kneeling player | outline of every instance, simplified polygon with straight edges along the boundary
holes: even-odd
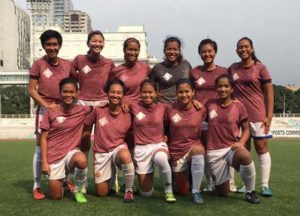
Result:
[[[240,172],[241,177],[246,187],[246,200],[251,203],[260,203],[259,199],[256,194],[255,189],[255,178],[256,176],[255,167],[250,154],[244,147],[244,146],[250,135],[247,111],[243,104],[239,101],[233,99],[233,80],[228,74],[219,76],[216,80],[216,86],[219,98],[215,99],[209,100],[206,106],[208,115],[208,129],[207,152],[207,158],[215,184],[217,194],[221,196],[225,196],[230,192],[229,182],[230,178],[229,167],[231,166]]]
[[[49,188],[51,199],[61,199],[63,195],[63,180],[68,172],[74,172],[75,186],[74,191],[74,195],[77,202],[84,203],[87,201],[83,194],[79,192],[82,188],[84,182],[86,178],[86,173],[87,161],[85,156],[78,148],[80,142],[86,116],[90,113],[92,108],[76,105],[77,96],[78,90],[76,80],[70,78],[66,78],[61,81],[59,85],[61,99],[61,103],[58,105],[59,109],[58,111],[53,111],[49,109],[45,111],[41,126],[42,131],[41,138],[42,166],[42,170],[44,174],[49,176]]]

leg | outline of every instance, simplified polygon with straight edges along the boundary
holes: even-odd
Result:
[[[89,153],[91,146],[91,135],[93,127],[93,125],[89,126],[85,126],[82,136],[81,141],[80,149],[85,155],[88,162],[88,160]],[[87,192],[88,184],[88,178],[87,178],[85,182],[85,184],[82,188],[81,192],[85,193]],[[86,171],[88,176],[88,167],[87,165]]]
[[[187,195],[189,192],[189,186],[188,171],[183,171],[181,172],[173,172],[174,180],[175,184],[175,188],[177,192],[181,195]]]
[[[262,195],[267,197],[271,197],[272,196],[272,192],[269,188],[269,181],[271,169],[271,159],[268,148],[268,140],[266,139],[262,139],[260,140],[254,140],[255,148],[258,155],[259,162],[261,175],[261,183]]]
[[[49,180],[49,191],[51,199],[56,200],[58,200],[62,198],[63,196],[63,186],[62,188],[63,183],[63,179],[59,179],[61,180]]]
[[[108,195],[109,191],[109,180],[106,181],[101,183],[99,183],[95,184],[96,190],[97,195],[101,197],[104,197]]]
[[[140,186],[140,194],[145,197],[151,197],[153,193],[153,173],[150,173],[146,174],[139,174],[138,177],[139,182]]]
[[[228,181],[226,182],[225,182],[219,185],[215,185],[217,195],[219,196],[226,197],[230,191],[229,181]]]

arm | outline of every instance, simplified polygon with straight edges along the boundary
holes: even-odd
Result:
[[[48,163],[47,156],[47,145],[48,135],[48,131],[42,130],[41,137],[41,148],[42,164],[42,171],[44,175],[50,175],[50,167]]]
[[[50,104],[48,103],[38,94],[37,89],[38,84],[38,80],[34,79],[30,79],[28,85],[27,90],[29,94],[41,107],[48,108],[53,111],[57,111],[59,110],[59,106],[58,105],[54,103]]]
[[[266,117],[262,126],[263,127],[265,128],[265,134],[268,134],[269,132],[272,119],[273,112],[274,106],[274,93],[273,86],[271,82],[267,82],[269,83],[264,83],[262,86],[263,93],[264,93],[266,109]]]
[[[240,140],[236,141],[238,142],[233,143],[231,147],[232,149],[236,149],[239,148],[244,147],[250,136],[249,122],[248,121],[244,121],[241,125],[241,128],[242,132]]]

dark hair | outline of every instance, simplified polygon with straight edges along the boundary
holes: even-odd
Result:
[[[176,82],[176,92],[181,84],[186,84],[190,85],[191,89],[194,90],[195,89],[195,85],[194,84],[190,79],[183,78],[179,80]]]
[[[246,37],[242,37],[242,38],[238,40],[237,45],[238,48],[239,44],[242,40],[247,40],[250,44],[251,48],[253,48],[253,53],[252,51],[251,57],[254,61],[256,64],[256,62],[260,62],[260,61],[256,56],[254,50],[253,42],[250,38]]]
[[[199,43],[198,48],[198,52],[200,55],[201,48],[205,45],[209,44],[212,45],[212,46],[216,53],[217,53],[217,48],[218,50],[217,44],[216,42],[208,38],[203,40]]]
[[[97,30],[89,32],[87,40],[87,43],[88,45],[91,39],[94,35],[99,35],[104,39],[105,39],[103,33],[101,31]]]
[[[51,38],[56,38],[58,41],[60,47],[62,46],[62,42],[63,42],[62,36],[58,31],[52,30],[47,30],[41,34],[40,39],[42,47],[44,48],[45,43]]]
[[[140,85],[140,91],[141,91],[144,85],[147,84],[151,85],[155,90],[156,91],[158,91],[158,89],[157,85],[154,81],[148,80],[147,79],[143,81]]]
[[[118,79],[113,79],[115,80],[111,80],[107,81],[106,85],[105,86],[105,92],[108,93],[110,89],[111,86],[115,84],[117,84],[121,86],[122,86],[123,90],[123,95],[125,94],[127,90],[123,81]]]
[[[62,79],[59,84],[59,90],[61,91],[64,85],[67,84],[73,84],[75,86],[76,90],[77,91],[78,91],[78,87],[77,82],[74,78],[69,77],[69,78]]]
[[[139,40],[135,39],[137,38],[130,37],[132,38],[128,38],[124,41],[123,46],[123,52],[125,52],[125,51],[128,46],[130,42],[134,42],[137,43],[139,48],[140,48],[140,44]]]
[[[219,76],[218,76],[215,81],[215,85],[217,88],[217,85],[220,79],[225,78],[227,78],[229,82],[229,83],[233,88],[235,86],[235,82],[233,78],[230,74],[223,74]]]
[[[168,45],[168,43],[172,42],[176,42],[177,43],[179,47],[180,53],[177,60],[179,63],[183,60],[183,57],[181,53],[181,44],[182,44],[180,39],[178,37],[172,36],[171,37],[167,37],[167,38],[164,42],[164,51],[165,51]]]

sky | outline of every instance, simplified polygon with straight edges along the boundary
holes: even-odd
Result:
[[[178,36],[183,42],[182,52],[185,58],[194,66],[203,64],[197,52],[197,48],[200,41],[208,37],[216,41],[218,45],[218,53],[215,61],[217,65],[228,67],[234,62],[240,61],[235,51],[237,41],[242,37],[247,36],[253,40],[254,44],[254,48],[257,56],[268,68],[275,84],[286,85],[290,84],[300,86],[300,0],[205,0],[207,1],[199,0],[72,0],[75,9],[87,12],[91,17],[93,29],[102,31],[115,32],[120,25],[143,25],[147,34],[148,50],[150,55],[155,56],[161,61],[163,58],[163,42],[167,36]],[[16,4],[26,9],[26,0],[15,0]]]

